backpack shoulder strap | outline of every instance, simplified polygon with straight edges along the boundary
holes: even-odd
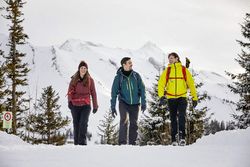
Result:
[[[166,85],[167,85],[169,78],[171,70],[171,67],[169,67],[167,68],[166,77]]]
[[[138,75],[140,75],[136,72],[133,72],[134,77],[137,81],[138,79]]]
[[[186,68],[185,66],[182,66],[182,72],[184,80],[187,81]]]
[[[123,76],[120,74],[118,74],[119,82],[119,91],[120,91],[122,86]]]
[[[138,83],[139,77],[139,73],[135,72],[133,72],[134,77],[139,91],[140,89],[140,85],[138,84],[139,82]]]
[[[166,78],[166,82],[165,87],[166,87],[169,80],[170,73],[171,71],[171,67],[167,67]],[[165,89],[164,90],[164,95],[166,95],[166,93],[167,93]]]
[[[123,79],[123,75],[119,74],[118,73],[119,83],[119,92],[121,90],[122,84],[124,77]],[[138,81],[138,76],[139,74],[135,72],[132,73],[134,74],[132,74],[136,81]]]

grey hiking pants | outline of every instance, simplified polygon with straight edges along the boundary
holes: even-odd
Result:
[[[137,121],[138,121],[139,106],[138,104],[134,105],[131,105],[127,104],[121,100],[120,100],[119,104],[120,120],[119,139],[119,145],[126,144],[127,144],[127,140],[128,124],[129,126],[129,144],[134,145],[136,144],[136,141],[138,133],[137,131],[138,129]]]

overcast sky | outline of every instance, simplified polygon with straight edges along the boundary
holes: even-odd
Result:
[[[111,47],[118,47],[128,49],[137,49],[144,45],[147,41],[151,41],[167,53],[174,51],[184,58],[186,56],[190,57],[194,68],[199,69],[212,70],[217,72],[223,74],[225,70],[235,71],[239,68],[233,60],[241,50],[235,40],[242,39],[239,23],[242,23],[246,12],[250,12],[250,0],[67,0],[31,0],[25,5],[24,12],[25,21],[24,24],[25,31],[30,37],[29,42],[38,46],[45,46],[59,44],[70,38],[74,38],[99,43]],[[0,21],[1,29],[1,33],[7,34],[7,22],[1,18]],[[1,6],[4,0],[0,0]]]

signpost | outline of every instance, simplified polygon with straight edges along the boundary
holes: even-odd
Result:
[[[12,112],[3,112],[3,128],[6,129],[11,129],[12,127],[12,121],[13,117]]]

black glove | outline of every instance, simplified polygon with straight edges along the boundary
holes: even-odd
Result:
[[[159,105],[160,107],[168,105],[167,104],[167,100],[165,96],[162,96],[159,101]]]
[[[144,105],[141,105],[141,110],[144,114],[144,110],[145,111],[147,107],[146,104],[142,104]]]
[[[93,109],[93,111],[92,111],[94,115],[96,113],[98,109],[96,108],[97,109]]]
[[[197,104],[197,100],[192,100],[192,104],[194,109],[196,107],[198,103]]]
[[[112,108],[111,110],[113,118],[115,118],[117,114],[117,112],[115,108]]]
[[[71,101],[68,101],[68,108],[71,110],[73,107],[73,105]]]

